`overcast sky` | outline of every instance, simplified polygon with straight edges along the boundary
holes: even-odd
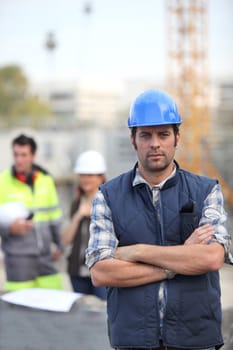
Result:
[[[35,82],[46,81],[52,78],[58,80],[73,81],[90,76],[113,79],[144,78],[164,80],[166,71],[166,45],[165,0],[96,0],[90,1],[93,11],[88,15],[83,12],[83,6],[89,1],[65,0],[0,0],[0,65],[16,63],[21,65],[30,79]],[[207,44],[209,49],[209,69],[211,78],[233,78],[233,0],[209,0],[209,12],[208,21],[209,39]],[[54,32],[57,43],[57,47],[52,53],[45,49],[46,36],[49,31]]]

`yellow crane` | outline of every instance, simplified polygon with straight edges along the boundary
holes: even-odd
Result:
[[[211,156],[208,145],[210,144],[210,130],[209,126],[210,120],[208,86],[208,67],[207,42],[207,30],[208,0],[166,0],[167,46],[167,89],[176,100],[185,124],[182,136],[183,147],[178,154],[180,164],[191,171],[202,174],[205,174],[218,179],[223,189],[224,197],[233,208],[233,192],[232,190],[214,166],[211,160]]]

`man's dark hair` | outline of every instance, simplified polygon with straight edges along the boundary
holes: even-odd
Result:
[[[178,133],[179,131],[179,128],[180,124],[172,124],[174,132],[175,137]],[[136,135],[136,133],[137,127],[132,127],[131,130],[131,135],[134,139]]]
[[[29,145],[30,147],[32,155],[33,153],[34,155],[37,149],[37,145],[35,141],[32,137],[29,137],[23,134],[20,135],[13,139],[12,144],[12,148],[14,145],[18,145],[22,146]]]

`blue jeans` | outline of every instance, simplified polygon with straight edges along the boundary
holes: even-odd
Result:
[[[86,277],[70,276],[70,280],[74,291],[79,293],[93,295],[103,300],[106,300],[107,296],[105,287],[96,287],[93,285],[90,277]]]

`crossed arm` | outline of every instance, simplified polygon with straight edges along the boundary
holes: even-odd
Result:
[[[196,275],[220,269],[224,261],[224,248],[218,243],[207,244],[214,234],[214,230],[212,226],[208,224],[197,228],[183,245],[173,246],[160,246],[144,244],[139,244],[116,248],[115,259],[108,259],[99,261],[94,264],[91,269],[91,273],[93,284],[97,286],[105,286],[124,287],[137,286],[166,279],[167,275],[165,269],[168,269],[178,274],[191,275]]]

